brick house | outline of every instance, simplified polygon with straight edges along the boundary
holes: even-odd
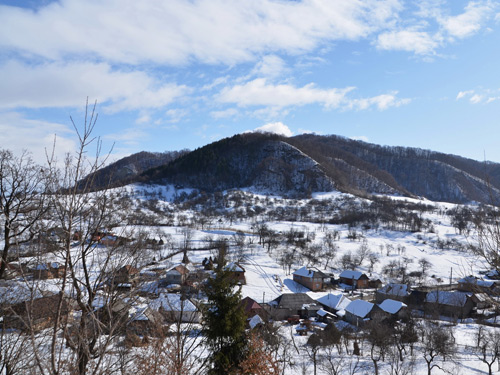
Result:
[[[329,276],[322,272],[314,268],[308,268],[304,266],[293,273],[293,281],[294,281],[306,287],[312,291],[322,290],[329,281]]]

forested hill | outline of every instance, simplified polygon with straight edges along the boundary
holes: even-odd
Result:
[[[134,181],[140,174],[149,169],[159,166],[167,164],[190,151],[187,150],[157,153],[143,151],[131,155],[114,162],[99,170],[94,174],[83,181],[82,184],[89,178],[93,178],[93,185],[98,188],[102,188],[110,186],[120,186]]]
[[[458,156],[414,148],[380,146],[336,136],[302,135],[289,139],[289,142],[310,155],[321,159],[322,166],[333,165],[339,168],[345,166],[352,171],[357,169],[393,187],[401,192],[405,190],[415,195],[425,197],[433,201],[466,202],[475,201],[494,204],[499,195],[500,181],[500,164],[480,162]],[[366,189],[366,181],[362,178],[357,179],[354,173],[346,173],[350,177],[348,185]],[[373,192],[382,192],[375,189],[367,189]]]
[[[221,140],[192,151],[177,155],[149,169],[136,170],[121,182],[171,183],[210,192],[236,188],[253,187],[265,192],[301,197],[316,191],[330,191],[335,189],[359,195],[374,193],[425,197],[432,200],[464,203],[473,201],[491,203],[500,195],[500,164],[480,162],[458,156],[413,148],[380,146],[337,136],[301,135],[288,138],[270,134],[246,133]],[[122,164],[121,171],[126,171]]]

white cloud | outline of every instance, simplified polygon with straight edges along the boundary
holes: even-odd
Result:
[[[483,98],[483,96],[478,94],[475,94],[471,96],[469,100],[470,100],[471,103],[476,104],[481,102]]]
[[[361,110],[375,107],[382,110],[408,103],[409,99],[398,99],[395,93],[381,95],[369,98],[363,98],[359,99],[349,98],[347,94],[355,89],[355,87],[322,89],[315,87],[313,83],[300,87],[296,87],[290,84],[270,84],[265,79],[259,78],[241,85],[236,85],[224,88],[219,95],[218,100],[224,103],[234,103],[241,107],[258,106],[262,106],[274,108],[282,108],[292,106],[302,106],[312,104],[319,104],[328,109],[338,108],[343,109],[357,109]]]
[[[457,95],[456,100],[458,100],[464,98],[469,95],[471,95],[475,92],[473,90],[470,90],[466,91],[460,91]]]
[[[465,11],[461,14],[455,16],[443,17],[439,17],[438,21],[451,37],[465,38],[479,31],[484,20],[491,15],[493,7],[489,1],[487,2],[471,2],[465,7]]]
[[[408,29],[410,30],[403,30],[386,32],[379,35],[375,43],[376,47],[383,50],[400,50],[409,52],[413,52],[420,55],[426,55],[434,53],[435,49],[440,45],[440,37],[437,35],[432,35],[424,31],[414,30]]]
[[[55,155],[59,160],[63,160],[66,153],[72,152],[77,148],[73,138],[74,132],[65,125],[52,122],[30,119],[17,112],[0,112],[0,132],[2,141],[1,147],[9,149],[19,156],[23,150],[28,150],[32,154],[34,159],[37,163],[44,164],[46,160],[46,152],[51,153],[55,142]]]
[[[160,108],[169,104],[178,98],[189,93],[190,89],[185,86],[172,83],[159,83],[152,77],[143,72],[113,70],[107,63],[87,63],[83,62],[63,64],[57,63],[34,65],[23,64],[15,61],[10,61],[0,66],[2,84],[0,88],[0,108],[9,109],[21,107],[32,108],[55,107],[70,107],[81,106],[86,97],[96,98],[105,112],[112,112],[150,108]]]
[[[0,45],[2,49],[53,59],[78,56],[91,56],[109,61],[136,64],[143,62],[152,62],[178,65],[194,60],[206,63],[220,63],[232,65],[239,62],[255,60],[255,56],[278,51],[294,54],[315,49],[326,41],[355,40],[366,37],[389,24],[401,7],[397,0],[376,1],[372,0],[331,1],[325,0],[284,1],[262,0],[197,0],[193,1],[175,0],[156,2],[128,0],[115,0],[103,1],[60,0],[34,11],[11,6],[0,6]]]
[[[293,132],[289,129],[289,127],[281,122],[272,122],[274,123],[269,123],[255,129],[253,130],[256,132],[268,132],[277,134],[282,135],[286,137],[290,137],[293,136]]]
[[[456,100],[464,99],[468,99],[470,103],[475,104],[483,103],[488,104],[493,102],[499,99],[498,93],[500,90],[496,89],[496,90],[480,88],[481,89],[475,90],[460,91],[457,95]]]
[[[284,60],[278,56],[274,55],[267,55],[262,58],[262,60],[257,63],[252,72],[252,75],[255,75],[259,77],[269,78],[273,78],[278,77],[285,73],[287,71],[286,64]]]

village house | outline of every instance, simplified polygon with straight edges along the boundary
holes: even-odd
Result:
[[[238,284],[245,285],[246,283],[245,274],[245,270],[240,264],[233,262],[227,264],[224,268],[224,269],[230,273],[230,277],[232,277]]]
[[[411,292],[409,285],[403,284],[389,283],[376,291],[376,302],[381,304],[384,300],[389,299],[400,301],[408,304],[409,297]]]
[[[112,276],[110,280],[110,284],[115,287],[125,289],[129,289],[133,287],[137,283],[139,276],[139,270],[131,265],[125,265],[116,271]]]
[[[50,263],[45,263],[36,265],[32,268],[33,278],[37,280],[44,280],[63,277],[65,273],[64,267],[57,262],[52,262]]]
[[[349,270],[344,270],[339,276],[339,283],[353,288],[354,289],[361,289],[370,287],[369,282],[370,280],[367,275],[359,271]]]
[[[241,304],[245,313],[248,318],[251,318],[255,316],[255,315],[259,315],[262,319],[267,320],[268,313],[265,310],[261,305],[251,298],[250,297],[246,297],[242,299]]]
[[[387,299],[375,306],[378,308],[372,312],[372,318],[376,315],[379,320],[398,320],[407,318],[409,315],[408,306],[404,303],[400,301],[389,299]]]
[[[165,285],[169,285],[174,284],[183,285],[186,281],[188,277],[190,271],[186,265],[182,264],[177,264],[179,265],[174,266],[166,271],[165,276],[161,283]]]
[[[139,335],[161,336],[164,332],[163,331],[163,317],[159,311],[157,311],[146,305],[140,306],[132,306],[129,312],[129,319],[126,327],[126,331]]]
[[[285,293],[267,304],[267,309],[272,319],[277,320],[284,320],[291,316],[296,315],[302,318],[307,318],[316,316],[317,311],[321,309],[321,306],[305,293]]]
[[[464,292],[456,291],[444,291],[436,290],[427,293],[425,301],[424,310],[427,314],[433,314],[435,313],[449,316],[461,319],[468,317],[474,307],[474,303],[471,297],[471,295]]]
[[[2,309],[3,321],[3,328],[18,329],[22,331],[28,331],[32,329],[35,333],[51,326],[54,322],[58,310],[58,306],[62,299],[60,320],[61,324],[70,323],[73,319],[73,312],[75,309],[73,302],[68,298],[59,294],[55,294],[21,302],[7,306]]]
[[[496,283],[491,280],[482,280],[471,275],[458,280],[458,290],[466,292],[483,293],[492,294],[496,287]]]
[[[364,323],[370,319],[370,315],[375,305],[367,301],[361,300],[353,300],[345,309],[345,314],[344,319],[349,323],[358,327],[362,327]]]
[[[350,302],[351,304],[351,300],[343,295],[342,293],[336,294],[330,293],[316,300],[320,304],[322,305],[323,309],[327,311],[336,315],[337,317],[342,318],[345,314],[345,309]]]
[[[160,296],[156,299],[150,301],[149,306],[153,309],[160,312],[168,322],[176,322],[178,321],[192,323],[198,323],[202,320],[202,315],[198,308],[188,298],[184,298],[181,294],[165,293],[160,293]]]
[[[312,291],[323,290],[324,288],[329,282],[330,277],[324,273],[315,268],[308,268],[304,266],[293,273],[293,281],[294,281],[306,287]]]

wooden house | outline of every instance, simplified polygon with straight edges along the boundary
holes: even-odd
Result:
[[[280,296],[274,300],[268,303],[266,308],[269,313],[271,318],[275,320],[284,320],[291,316],[296,315],[302,318],[307,318],[316,316],[317,312],[322,307],[314,301],[311,297],[304,293],[287,293]]]
[[[322,272],[315,268],[308,268],[304,266],[293,273],[293,281],[294,281],[304,286],[312,291],[315,291],[324,289],[325,285],[329,283],[330,277],[326,274]]]
[[[404,303],[400,301],[389,299],[385,299],[384,301],[376,306],[377,307],[376,312],[372,312],[372,316],[377,314],[379,320],[398,320],[408,318],[409,314],[408,306]]]
[[[389,283],[376,291],[376,302],[381,304],[384,300],[389,299],[400,301],[408,304],[409,297],[411,292],[409,285],[403,284]]]
[[[162,284],[167,285],[176,284],[183,285],[186,281],[190,272],[187,266],[183,264],[179,264],[175,266],[166,271],[164,279],[162,280]]]
[[[116,271],[112,276],[110,282],[114,287],[123,288],[129,288],[133,287],[137,283],[139,276],[139,270],[131,265],[125,265]]]
[[[232,278],[239,284],[244,285],[246,284],[245,271],[245,270],[240,264],[233,262],[227,264],[224,268],[224,269],[230,273]]]
[[[369,288],[369,282],[370,280],[367,275],[359,271],[349,270],[344,270],[339,276],[339,283],[352,287],[354,289],[358,289]]]
[[[461,319],[468,317],[474,307],[474,303],[471,297],[471,295],[464,292],[456,291],[447,291],[433,290],[435,291],[428,292],[425,300],[424,311],[429,314],[433,314],[435,313],[450,316]]]
[[[370,319],[371,313],[374,308],[375,304],[362,300],[353,300],[345,309],[345,314],[344,319],[351,324],[359,327],[363,326],[366,321]]]

